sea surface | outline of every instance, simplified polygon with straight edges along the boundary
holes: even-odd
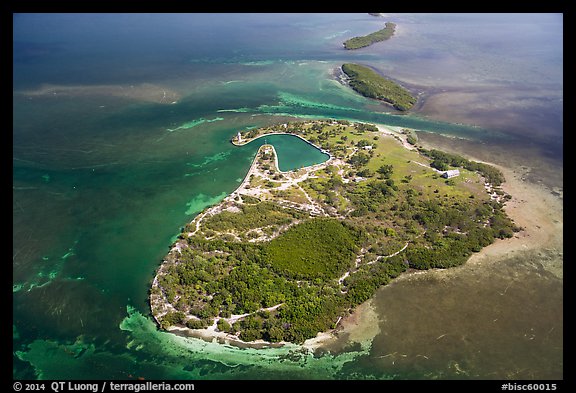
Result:
[[[343,337],[330,349],[313,355],[294,345],[270,349],[243,349],[159,331],[149,315],[148,291],[155,272],[181,228],[204,208],[220,201],[241,183],[260,144],[235,147],[229,142],[237,132],[288,121],[323,118],[356,120],[418,129],[420,137],[440,138],[487,161],[532,169],[526,180],[558,189],[563,187],[563,16],[559,14],[341,14],[15,14],[13,18],[13,379],[559,379],[563,379],[563,279],[546,269],[551,260],[562,262],[561,254],[550,252],[525,255],[477,269],[456,269],[446,276],[432,271],[400,280],[378,291],[368,305],[374,321],[361,337]],[[422,99],[413,113],[400,114],[386,105],[361,97],[339,81],[339,68],[345,61],[365,64],[408,87]],[[397,32],[391,39],[354,52],[343,49],[342,41],[378,30],[389,20],[397,24]]]

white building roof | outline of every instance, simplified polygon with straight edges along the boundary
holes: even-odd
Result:
[[[445,172],[444,172],[443,176],[447,178],[454,177],[460,175],[460,173],[458,169],[454,169],[456,170],[449,170]]]

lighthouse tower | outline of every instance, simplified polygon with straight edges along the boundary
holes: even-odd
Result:
[[[238,143],[242,142],[241,141],[241,134],[239,130],[237,135]]]

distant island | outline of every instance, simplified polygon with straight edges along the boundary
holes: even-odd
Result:
[[[365,36],[360,36],[349,39],[343,43],[345,49],[349,50],[353,50],[369,46],[377,42],[383,41],[389,39],[394,34],[395,30],[396,24],[390,22],[385,23],[385,28]]]
[[[381,100],[391,104],[395,108],[401,111],[407,111],[416,103],[417,99],[407,90],[398,84],[380,75],[369,67],[350,63],[342,64],[341,70],[346,74],[349,79],[347,82],[351,88],[366,97]]]
[[[463,264],[471,255],[499,238],[510,238],[518,229],[503,211],[504,203],[511,197],[499,188],[504,176],[496,168],[455,155],[416,147],[417,137],[412,130],[335,119],[281,124],[237,133],[231,141],[238,146],[265,135],[283,133],[296,135],[330,154],[330,158],[324,163],[288,172],[280,172],[274,146],[264,145],[260,148],[244,180],[237,189],[220,203],[205,210],[186,226],[157,271],[150,292],[151,313],[161,328],[246,344],[299,343],[338,327],[340,320],[373,295],[376,290],[409,269],[446,268]]]

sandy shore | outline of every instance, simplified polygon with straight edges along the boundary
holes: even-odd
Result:
[[[515,234],[512,238],[502,240],[498,239],[492,244],[484,248],[480,252],[473,254],[467,262],[469,264],[476,264],[490,260],[496,260],[505,258],[516,252],[537,249],[551,249],[563,253],[563,190],[558,187],[551,188],[543,183],[536,183],[529,181],[532,169],[525,166],[514,165],[513,167],[496,164],[492,162],[480,159],[468,153],[459,153],[455,150],[455,154],[461,154],[474,161],[483,162],[499,169],[504,175],[505,181],[502,185],[502,190],[513,197],[505,203],[504,209],[508,216],[523,230]],[[435,148],[448,151],[445,146],[419,142],[426,148]]]
[[[517,233],[510,239],[498,239],[492,244],[471,256],[464,266],[488,268],[492,264],[529,250],[547,250],[561,255],[563,251],[563,201],[562,194],[546,187],[526,180],[527,170],[507,168],[490,162],[485,162],[500,169],[504,175],[506,180],[501,188],[513,198],[505,203],[504,209],[509,217],[524,230]],[[308,348],[314,349],[323,348],[327,350],[337,349],[347,342],[357,342],[362,343],[374,337],[379,331],[379,325],[378,316],[372,306],[372,299],[355,308],[352,314],[342,319],[337,330],[333,333],[323,333],[305,343]],[[397,139],[404,137],[400,133],[400,128],[383,125],[377,125],[382,132],[394,135]],[[563,278],[562,265],[543,266],[558,277]],[[419,274],[427,274],[427,271],[416,271],[410,273],[406,273],[395,279],[393,283]],[[482,161],[469,156],[471,160]],[[431,148],[436,146],[426,146]],[[414,147],[409,145],[405,147]]]
[[[304,342],[303,347],[313,351],[320,349],[328,351],[340,351],[342,347],[351,343],[358,343],[363,347],[368,347],[373,338],[380,333],[379,322],[378,316],[370,299],[356,307],[353,313],[341,319],[336,329],[332,331],[319,333],[315,338],[309,339]]]
[[[502,240],[498,239],[493,243],[472,256],[466,263],[470,265],[484,265],[505,259],[529,250],[551,251],[561,256],[563,252],[563,201],[561,196],[555,195],[546,187],[525,181],[523,173],[507,168],[496,166],[505,174],[506,182],[502,185],[503,190],[511,195],[512,199],[506,203],[505,208],[506,214],[518,225],[524,229],[516,234],[512,238]],[[544,267],[559,278],[563,278],[563,263]]]

